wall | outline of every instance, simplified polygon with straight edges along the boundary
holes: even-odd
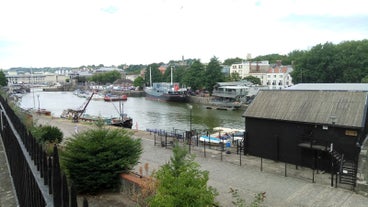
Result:
[[[357,137],[345,136],[345,128],[329,127],[327,130],[320,125],[316,124],[314,125],[306,123],[302,123],[281,121],[251,118],[247,117],[246,122],[247,140],[246,142],[249,154],[269,159],[310,167],[314,166],[314,156],[317,156],[320,160],[320,164],[327,166],[331,159],[327,151],[323,152],[324,151],[317,152],[311,149],[298,147],[298,144],[305,143],[313,141],[314,145],[319,145],[329,147],[331,142],[334,143],[334,148],[340,153],[344,153],[345,158],[350,160],[357,159],[359,150],[356,146]]]

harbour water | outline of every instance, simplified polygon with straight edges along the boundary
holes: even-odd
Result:
[[[206,109],[204,106],[197,104],[191,104],[193,109],[190,109],[189,104],[183,103],[170,103],[148,100],[143,97],[128,97],[128,101],[118,102],[106,102],[102,100],[91,100],[86,109],[85,114],[107,117],[115,117],[119,116],[119,109],[122,108],[124,112],[133,119],[133,128],[141,130],[152,129],[160,129],[169,131],[173,129],[186,130],[192,129],[203,130],[212,129],[215,127],[223,127],[239,129],[244,129],[244,125],[243,110],[233,111],[227,111]],[[60,117],[64,109],[78,109],[86,103],[87,99],[79,97],[70,92],[52,92],[34,91],[24,95],[20,101],[19,106],[24,109],[45,109],[51,112],[53,117]]]

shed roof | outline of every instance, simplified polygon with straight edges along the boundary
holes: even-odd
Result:
[[[269,119],[300,122],[331,125],[333,121],[337,126],[344,126],[360,128],[364,127],[364,123],[366,118],[367,97],[368,93],[361,91],[315,91],[279,90],[278,91],[270,90],[261,90],[255,99],[245,112],[243,116],[248,117]]]
[[[285,90],[325,90],[344,91],[368,91],[368,84],[364,83],[302,83],[289,87],[290,88],[285,88]]]

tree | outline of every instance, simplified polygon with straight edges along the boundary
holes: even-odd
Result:
[[[217,192],[214,188],[206,186],[210,175],[208,171],[201,171],[199,168],[199,164],[194,161],[195,156],[188,154],[185,148],[176,145],[173,149],[173,157],[171,157],[170,162],[164,165],[156,172],[155,177],[157,180],[157,189],[156,193],[149,202],[151,207],[159,206],[160,207],[164,206],[168,207],[175,206],[213,206],[215,203],[215,197],[217,196]]]
[[[368,40],[363,40],[361,41],[347,41],[336,45],[328,42],[324,44],[319,44],[313,47],[308,51],[295,51],[289,54],[288,60],[293,64],[294,71],[291,74],[294,84],[302,82],[307,83],[360,83],[362,78],[368,75]]]
[[[6,77],[4,72],[2,71],[4,70],[0,70],[0,85],[3,86],[7,86],[8,82],[7,78]]]
[[[153,63],[153,64],[148,65],[145,75],[145,81],[146,85],[150,85],[150,80],[152,80],[152,83],[157,82],[163,82],[163,76],[159,69],[160,64]]]
[[[144,85],[144,79],[140,76],[139,76],[134,80],[133,85],[136,87],[140,87],[141,89]]]
[[[224,76],[221,71],[222,68],[219,61],[216,57],[212,57],[210,61],[206,68],[205,72],[205,76],[206,80],[205,85],[206,89],[212,94],[212,93],[214,86],[217,82],[220,82],[224,81]]]
[[[238,57],[236,58],[232,58],[226,59],[223,63],[223,65],[231,66],[233,64],[238,64],[243,62],[243,59],[242,59]]]
[[[111,129],[100,128],[76,134],[67,142],[63,152],[61,154],[61,163],[68,176],[74,183],[78,192],[81,193],[97,193],[104,190],[115,188],[119,183],[119,174],[130,170],[136,165],[142,152],[141,139],[135,139],[131,138],[132,132],[122,129]]]
[[[256,85],[261,85],[261,80],[259,78],[252,76],[248,76],[243,79],[246,80]]]
[[[204,87],[205,83],[205,69],[204,65],[199,61],[201,60],[195,60],[191,66],[187,69],[183,77],[182,83],[186,85],[187,87],[191,87],[192,90],[202,89]]]
[[[274,64],[281,60],[285,66],[286,65],[290,64],[290,62],[288,60],[286,55],[272,54],[267,54],[269,55],[258,56],[252,59],[252,61],[259,61],[268,60],[270,64]]]
[[[234,72],[232,73],[231,73],[228,79],[230,80],[228,81],[237,81],[241,80],[241,78],[238,72]]]
[[[113,70],[113,71],[101,73],[96,73],[89,79],[94,82],[104,84],[108,83],[112,83],[117,80],[120,79],[121,79],[121,73],[119,71],[115,70]]]

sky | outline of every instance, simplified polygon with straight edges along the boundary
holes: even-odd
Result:
[[[368,39],[368,6],[365,0],[204,0],[0,0],[0,69],[8,69],[12,67],[78,67],[84,65],[97,65],[102,64],[106,66],[126,64],[150,64],[185,58],[200,59],[202,63],[208,62],[212,57],[216,57],[221,61],[231,58],[245,58],[277,53],[283,55],[296,50],[308,50],[315,45],[330,42],[338,44],[344,41]]]

